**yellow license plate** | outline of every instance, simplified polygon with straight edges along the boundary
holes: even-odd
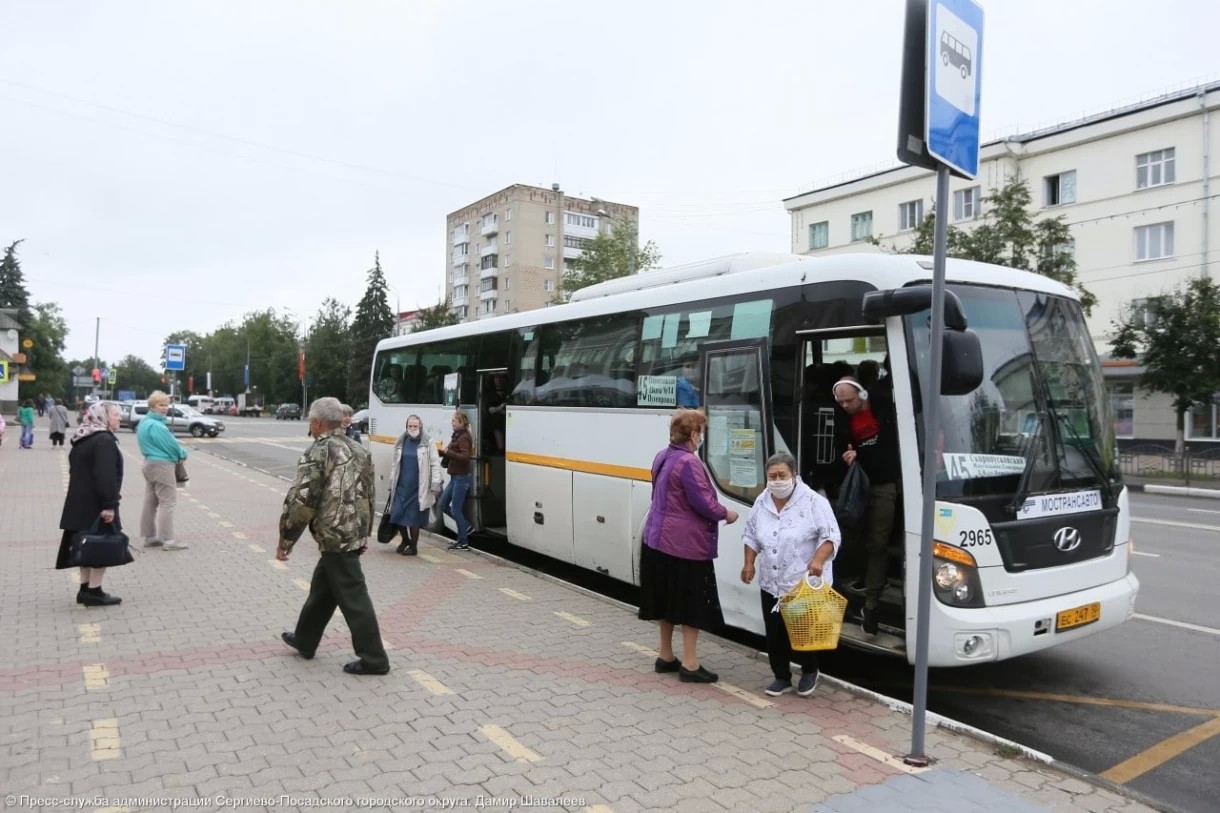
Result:
[[[1101,609],[1100,601],[1086,605],[1059,612],[1056,619],[1056,632],[1074,628],[1095,622],[1100,619]]]

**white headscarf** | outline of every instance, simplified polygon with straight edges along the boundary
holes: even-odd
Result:
[[[99,431],[109,431],[109,404],[100,401],[91,405],[86,412],[81,426],[76,429],[70,439],[70,443],[75,444],[87,437]]]

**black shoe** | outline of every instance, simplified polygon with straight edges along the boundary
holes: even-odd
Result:
[[[85,606],[112,606],[121,604],[122,598],[106,593],[99,587],[95,592],[91,589],[78,596],[78,601]]]
[[[76,596],[76,604],[85,604],[84,596],[89,592],[87,586],[81,586]]]
[[[405,554],[409,547],[409,543],[406,541],[404,541],[397,546],[396,551],[399,554]]]
[[[876,635],[879,631],[877,616],[877,609],[865,607],[863,611],[862,629],[865,634],[870,635]]]
[[[696,670],[689,670],[684,667],[679,667],[679,678],[681,682],[704,683],[714,683],[718,681],[718,674],[711,672],[701,665]]]
[[[678,672],[681,668],[681,660],[675,657],[674,660],[666,661],[658,657],[654,664],[655,673],[673,673]]]
[[[378,676],[387,674],[390,670],[389,665],[379,670],[372,669],[362,660],[355,660],[345,664],[342,670],[346,673],[356,675],[373,675]]]
[[[418,551],[416,545],[411,545],[403,549],[398,552],[405,556],[418,556]]]
[[[281,638],[285,644],[298,651],[302,658],[308,660],[314,658],[314,653],[305,653],[300,647],[293,632],[286,631],[281,634]]]

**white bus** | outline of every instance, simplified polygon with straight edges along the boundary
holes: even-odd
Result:
[[[921,374],[926,374],[931,266],[927,258],[881,255],[816,257],[746,254],[615,280],[575,292],[572,303],[382,340],[375,350],[370,391],[370,434],[383,502],[393,445],[409,414],[419,414],[433,440],[448,440],[453,408],[469,416],[478,459],[467,514],[482,533],[636,585],[641,532],[649,506],[651,461],[668,442],[668,424],[683,391],[710,417],[701,455],[723,503],[744,516],[764,485],[764,460],[777,450],[792,452],[809,485],[834,493],[843,472],[833,445],[833,381],[865,360],[880,362],[898,414],[902,498],[891,547],[878,635],[866,636],[857,623],[845,624],[843,642],[913,658],[922,500]],[[1139,583],[1130,568],[1129,500],[1119,474],[1112,421],[1098,363],[1077,299],[1067,287],[1037,274],[949,259],[946,346],[938,459],[930,663],[936,667],[995,661],[1063,644],[1115,626],[1132,616]],[[741,584],[743,522],[721,527],[715,568],[726,623],[762,633],[757,586]],[[836,586],[858,606],[863,596],[852,588],[863,572],[846,543],[836,563]],[[503,422],[487,410],[502,398],[496,390],[510,392]]]

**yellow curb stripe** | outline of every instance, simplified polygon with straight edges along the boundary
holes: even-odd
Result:
[[[108,688],[108,670],[103,663],[93,664],[83,665],[82,669],[86,687],[89,691]]]
[[[99,643],[100,639],[100,624],[78,624],[79,642],[83,644],[92,644]]]
[[[766,698],[744,689],[721,681],[710,685],[759,709],[771,707],[775,704]]]
[[[226,521],[220,521],[218,524],[222,527],[230,528],[233,527],[233,523]]]
[[[248,539],[248,537],[245,533],[236,531],[231,533],[235,539],[242,540]]]
[[[260,545],[251,543],[248,546],[249,549],[257,553],[264,553],[266,552],[264,547]]]
[[[309,581],[302,579],[295,579],[293,583],[299,588],[304,591],[309,592],[311,585]]]
[[[440,559],[432,555],[425,553],[420,552],[417,557],[431,564],[443,564],[444,562]]]
[[[652,658],[659,658],[659,652],[634,642],[624,641],[621,645]]]
[[[553,614],[576,625],[582,627],[590,626],[592,622],[578,617],[569,613],[560,611],[557,611]]]
[[[450,695],[455,693],[438,680],[426,672],[419,670],[410,670],[407,674],[423,687],[435,695]]]
[[[90,736],[90,746],[92,759],[96,761],[121,758],[122,754],[117,719],[113,718],[95,720],[91,725]]]
[[[910,774],[918,774],[926,771],[927,767],[916,767],[907,765],[900,759],[879,749],[846,735],[838,735],[833,737],[834,740],[894,769]]]
[[[532,598],[509,588],[500,588],[499,590],[506,595],[515,599],[522,601],[532,601]]]
[[[277,559],[269,560],[269,564],[274,568],[281,570],[287,570],[288,566],[286,562],[281,561]]]
[[[457,568],[456,572],[461,574],[469,579],[478,580],[482,580],[483,577],[471,571],[461,568]]]
[[[1120,763],[1101,774],[1102,777],[1121,784],[1129,782],[1158,767],[1188,750],[1220,734],[1220,715],[1167,739]]]
[[[543,758],[538,754],[527,748],[514,738],[504,729],[496,725],[490,724],[481,726],[480,730],[489,740],[515,759],[532,763],[540,762]]]
[[[209,517],[215,519],[221,519],[221,514],[214,512],[209,512]]]

